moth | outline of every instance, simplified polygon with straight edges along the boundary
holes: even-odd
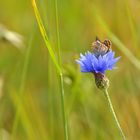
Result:
[[[97,36],[96,39],[92,44],[92,47],[93,51],[96,56],[103,55],[110,51],[112,47],[112,44],[110,40],[109,39],[105,39],[103,42],[101,41],[100,40]]]

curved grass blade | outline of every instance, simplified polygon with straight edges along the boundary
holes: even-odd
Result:
[[[45,28],[41,19],[37,6],[35,0],[31,0],[32,2],[32,4],[36,18],[40,31],[43,38],[45,42],[46,46],[53,61],[59,73],[61,73],[61,69],[57,61],[57,59],[51,45],[48,38],[47,34],[45,30]]]

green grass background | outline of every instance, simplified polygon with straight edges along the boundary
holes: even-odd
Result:
[[[107,38],[111,40],[113,44],[112,49],[116,52],[116,56],[121,56],[120,60],[117,64],[117,69],[113,71],[108,71],[107,75],[110,80],[110,85],[109,92],[117,115],[123,130],[128,140],[140,140],[140,52],[140,13],[140,0],[105,0],[58,0],[59,34],[60,32],[60,51],[62,63],[62,69],[64,81],[65,99],[65,108],[68,115],[69,136],[70,140],[117,140],[121,139],[104,97],[103,93],[96,88],[92,74],[87,74],[81,73],[79,68],[75,61],[79,57],[79,53],[91,50],[91,44],[97,35],[102,40]],[[10,43],[0,40],[0,78],[3,83],[0,99],[0,129],[1,139],[5,140],[2,135],[7,135],[14,140],[64,140],[63,125],[63,120],[61,104],[59,77],[55,66],[46,47],[38,27],[35,17],[31,1],[27,0],[5,0],[0,2],[0,23],[4,25],[10,30],[20,33],[24,36],[25,49],[21,50],[17,49]],[[58,42],[55,6],[55,0],[37,0],[37,5],[45,27],[52,48],[57,58],[59,53],[57,46]],[[17,108],[19,108],[19,120],[17,124],[17,128],[14,128],[14,124]],[[4,129],[7,133],[3,134]]]

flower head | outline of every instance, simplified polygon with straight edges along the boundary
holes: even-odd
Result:
[[[80,59],[76,60],[78,64],[79,63],[81,67],[81,72],[85,72],[100,73],[104,74],[106,70],[110,70],[114,69],[116,62],[121,58],[119,57],[115,58],[114,55],[115,57],[115,52],[111,51],[110,51],[103,55],[99,55],[98,58],[95,54],[88,51],[89,52],[85,53],[85,55],[80,54]]]
[[[105,71],[107,70],[111,70],[115,68],[115,66],[116,62],[121,58],[119,57],[115,58],[115,52],[113,52],[111,48],[112,44],[108,39],[104,40],[104,42],[101,42],[96,36],[96,41],[92,43],[93,51],[92,53],[88,51],[84,54],[86,55],[80,54],[80,58],[77,60],[76,61],[79,65],[80,63],[81,71],[82,72],[89,72],[93,73],[95,77],[95,81],[96,85],[99,89],[104,90],[108,88],[109,86],[109,81],[107,77],[105,75]]]

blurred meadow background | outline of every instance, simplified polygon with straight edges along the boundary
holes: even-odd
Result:
[[[57,60],[61,59],[61,69],[59,72],[56,66],[60,61],[55,64],[51,57],[46,45],[41,35],[32,4],[31,0],[1,0],[0,3],[0,140],[64,140],[63,115],[62,91],[64,90],[65,108],[65,114],[67,118],[68,124],[69,140],[122,140],[119,134],[102,92],[96,88],[93,75],[81,73],[79,67],[75,62],[81,52],[83,53],[88,50],[91,51],[91,44],[97,35],[102,41],[107,38],[111,40],[113,45],[112,49],[116,52],[116,56],[121,56],[121,60],[117,64],[117,69],[113,71],[108,71],[107,75],[110,80],[109,94],[111,98],[117,115],[123,130],[128,140],[140,140],[140,38],[140,1],[138,0],[76,0],[36,0],[37,5],[48,37],[49,42]],[[63,74],[63,87],[60,79],[61,71]]]

